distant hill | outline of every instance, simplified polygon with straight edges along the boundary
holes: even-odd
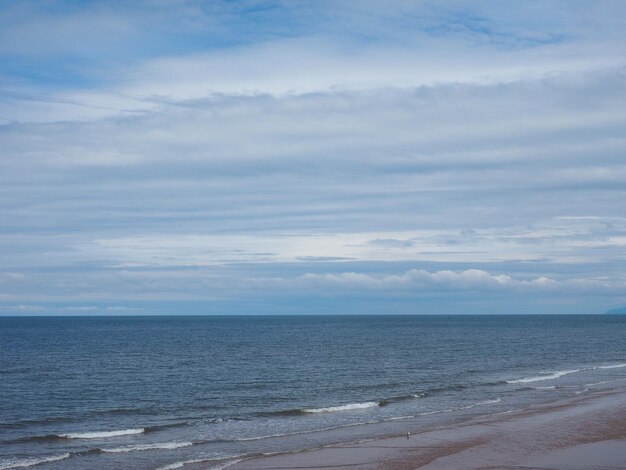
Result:
[[[605,312],[605,314],[626,314],[626,307],[621,307],[617,308],[611,309]]]

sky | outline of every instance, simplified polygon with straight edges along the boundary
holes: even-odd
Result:
[[[0,315],[241,314],[551,314],[598,313],[626,305],[626,7],[625,1],[322,1],[118,1],[6,0],[0,3]]]

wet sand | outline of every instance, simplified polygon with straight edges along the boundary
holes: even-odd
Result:
[[[301,452],[261,457],[230,465],[228,470],[294,470],[298,469],[395,470],[423,469],[428,470],[470,469],[493,470],[499,469],[582,470],[601,469],[605,470],[626,469],[626,389],[590,392],[572,399],[499,414],[479,416],[452,426],[428,429],[415,428],[410,437],[394,436],[359,442],[339,444]]]

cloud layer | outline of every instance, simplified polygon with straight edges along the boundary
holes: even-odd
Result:
[[[288,2],[211,2],[117,5],[99,2],[56,2],[6,2],[0,9],[0,148],[0,301],[4,312],[150,312],[159,302],[175,313],[177,302],[199,302],[194,311],[245,313],[253,310],[318,313],[317,295],[329,296],[322,308],[340,313],[366,298],[373,311],[431,312],[508,311],[507,292],[533,312],[593,313],[625,302],[626,168],[626,53],[624,49],[626,9],[616,2],[526,2],[513,8],[496,2]]]

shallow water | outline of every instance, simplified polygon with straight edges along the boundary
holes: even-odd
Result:
[[[190,462],[183,468],[192,468],[195,461],[220,462],[214,459],[305,448],[345,439],[365,438],[478,413],[500,412],[626,382],[626,316],[394,316],[194,317],[0,318],[0,468],[158,468]]]

